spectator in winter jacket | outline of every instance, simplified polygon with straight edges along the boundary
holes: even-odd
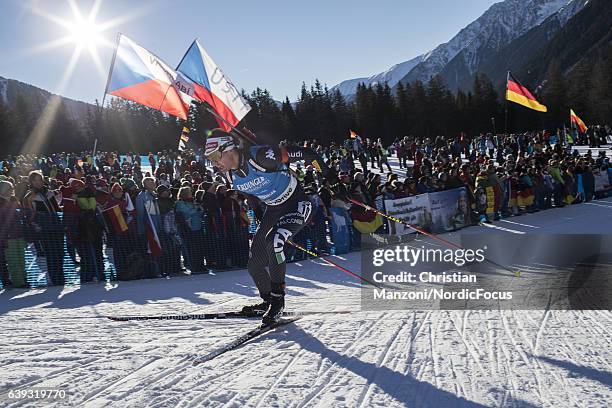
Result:
[[[40,255],[44,254],[46,259],[48,272],[51,278],[51,284],[58,285],[64,285],[63,262],[63,244],[64,230],[63,225],[58,215],[60,208],[55,199],[54,195],[45,184],[43,175],[38,171],[31,171],[28,176],[28,182],[30,187],[23,200],[24,208],[28,209],[30,216],[28,220],[28,224],[35,233],[42,250]]]
[[[186,266],[190,269],[191,273],[195,274],[204,272],[204,262],[203,233],[202,229],[203,225],[203,212],[202,207],[194,202],[191,187],[181,187],[178,194],[178,200],[175,206],[175,212],[178,229],[184,244],[184,253]]]
[[[477,176],[475,180],[475,191],[477,210],[481,222],[491,222],[495,212],[495,192],[494,187],[490,180],[489,174],[486,170],[482,170]]]
[[[160,260],[161,273],[163,277],[180,272],[180,252],[176,237],[178,233],[175,218],[175,200],[172,198],[170,189],[163,184],[158,186],[156,190],[158,198],[158,204],[160,212],[161,225],[159,238],[163,249],[163,254]]]
[[[13,184],[9,181],[3,179],[0,183],[0,277],[3,287],[11,286],[20,288],[27,286],[25,270],[25,253],[26,243],[24,239],[24,219],[23,212],[20,208],[19,202],[14,195],[14,191]]]
[[[143,186],[144,190],[139,193],[136,198],[136,204],[137,223],[138,233],[142,236],[146,235],[145,225],[148,221],[148,216],[150,216],[152,222],[158,233],[160,232],[161,225],[161,221],[157,195],[156,192],[155,179],[151,177],[147,177],[143,179]]]
[[[565,181],[561,174],[558,161],[551,159],[548,166],[547,171],[551,176],[553,180],[553,190],[555,205],[555,207],[562,207],[565,205],[564,200],[564,187]]]

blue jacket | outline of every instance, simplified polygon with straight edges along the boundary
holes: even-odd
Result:
[[[201,207],[191,202],[179,200],[175,206],[175,213],[179,221],[180,225],[186,226],[192,231],[197,231],[202,230],[203,211]]]
[[[157,197],[148,191],[144,190],[137,195],[135,204],[136,210],[136,217],[138,233],[141,234],[146,234],[145,224],[147,221],[147,212],[150,215],[154,226],[159,233],[161,230],[161,220],[159,208],[157,201]]]

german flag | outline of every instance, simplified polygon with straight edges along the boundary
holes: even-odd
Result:
[[[187,149],[188,148],[189,138],[189,128],[185,127],[184,126],[179,140],[178,151],[181,152]]]
[[[102,211],[102,213],[106,222],[109,227],[113,226],[112,227],[114,233],[119,234],[124,232],[128,230],[128,226],[122,213],[118,205],[109,208]]]
[[[584,123],[575,113],[571,108],[570,111],[570,122],[576,126],[579,130],[581,133],[585,133],[588,129],[586,125]]]
[[[514,78],[510,72],[508,72],[507,84],[506,99],[534,110],[541,112],[547,112],[547,107],[539,103],[533,95],[527,88],[523,86]]]

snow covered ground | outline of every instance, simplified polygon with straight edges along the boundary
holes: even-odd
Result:
[[[190,359],[225,344],[257,324],[252,320],[112,322],[103,316],[112,315],[201,313],[234,310],[251,300],[256,291],[246,271],[116,283],[106,287],[102,284],[5,291],[0,294],[0,406],[171,407],[402,407],[500,407],[607,407],[612,400],[612,313],[608,311],[406,311],[360,312],[360,286],[357,281],[317,259],[288,265],[288,310],[315,311],[354,311],[349,314],[310,315],[200,366],[192,367]],[[497,232],[511,234],[542,232],[551,233],[612,232],[612,198],[499,221],[489,227],[471,227],[465,231],[480,233]],[[9,391],[31,387],[64,388],[70,396],[69,401],[18,401],[8,399]],[[334,261],[359,273],[360,253],[333,257]]]

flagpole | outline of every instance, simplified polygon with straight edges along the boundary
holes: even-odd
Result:
[[[210,113],[225,124],[232,129],[233,133],[234,131],[238,137],[250,143],[254,143],[255,141],[250,138],[243,133],[221,116],[213,109],[209,108],[208,106],[204,105],[204,108]]]
[[[96,166],[97,168],[95,156],[97,147],[98,140],[96,137],[94,144],[92,152],[92,160],[95,168]]]
[[[115,48],[111,62],[109,69],[109,73],[108,74],[103,97],[101,107],[103,108],[108,89],[109,83],[111,78],[112,72],[114,65],[118,48],[120,40],[122,33],[118,32],[120,33],[117,33],[116,44]]]
[[[508,100],[506,95],[504,95],[505,97],[505,131],[506,137],[508,134]],[[506,93],[507,91],[508,84],[510,73],[510,71],[507,71],[507,76]]]

